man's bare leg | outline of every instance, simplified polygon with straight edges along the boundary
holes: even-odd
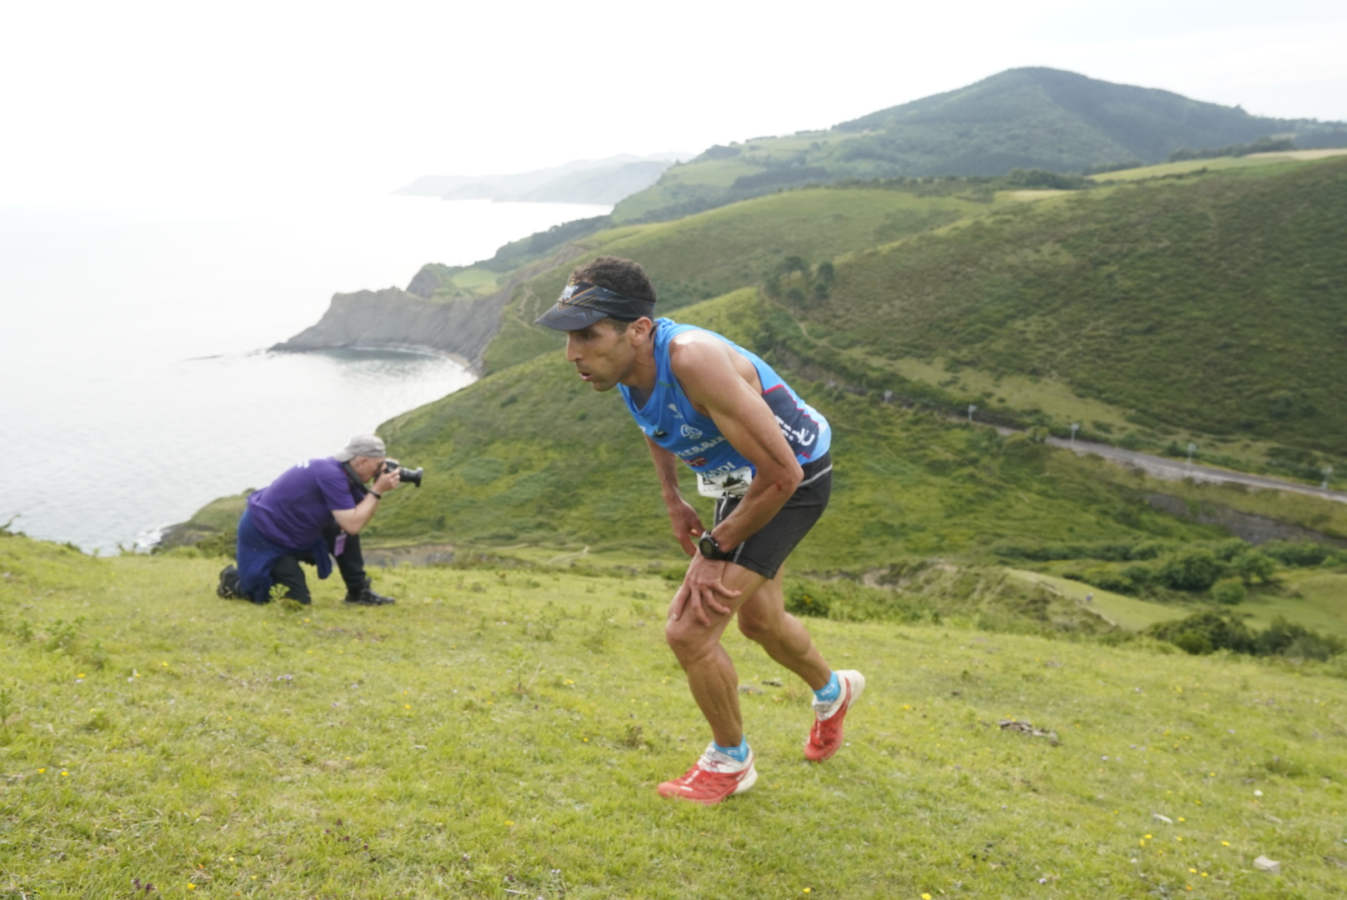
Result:
[[[813,691],[820,689],[829,683],[831,670],[813,643],[809,632],[801,622],[784,608],[783,568],[742,603],[738,612],[738,626],[743,635],[761,645],[771,658],[803,679]]]
[[[730,615],[716,616],[707,611],[711,618],[710,625],[701,625],[691,613],[666,623],[666,640],[685,672],[691,693],[709,724],[715,742],[723,747],[738,746],[743,739],[742,719],[739,705],[737,673],[732,661],[720,642],[735,606],[743,606],[745,596],[751,598],[767,581],[762,576],[740,566],[728,564],[722,580],[727,586],[741,591],[738,597],[728,602],[732,609]]]

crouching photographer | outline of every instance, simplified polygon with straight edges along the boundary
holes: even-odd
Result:
[[[269,603],[273,585],[283,586],[286,596],[306,605],[312,600],[300,562],[315,565],[320,579],[331,574],[333,557],[347,589],[345,603],[356,605],[383,605],[395,603],[394,599],[374,592],[365,571],[359,535],[375,514],[382,496],[406,479],[419,487],[422,471],[405,469],[388,459],[384,442],[375,435],[357,435],[337,454],[296,464],[266,487],[251,494],[238,526],[236,564],[222,570],[217,593],[223,597],[243,597],[257,604]]]

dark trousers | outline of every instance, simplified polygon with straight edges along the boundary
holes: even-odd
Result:
[[[300,562],[317,565],[312,553],[305,553],[294,555],[287,554],[278,558],[270,570],[273,583],[284,586],[287,596],[303,604],[310,604],[311,597]],[[347,535],[343,553],[335,557],[340,574],[349,592],[358,593],[368,584],[358,535]],[[324,537],[329,553],[334,552],[337,539],[341,532],[335,523],[324,531]]]

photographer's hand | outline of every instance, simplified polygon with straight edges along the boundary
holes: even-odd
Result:
[[[401,479],[399,467],[395,467],[390,471],[385,471],[378,475],[372,485],[372,489],[377,493],[382,494],[394,489],[400,484]]]

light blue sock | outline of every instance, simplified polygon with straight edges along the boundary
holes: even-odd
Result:
[[[743,762],[747,760],[749,753],[749,747],[746,738],[742,738],[740,745],[733,747],[725,747],[713,741],[713,745],[716,750],[730,757],[739,762]]]
[[[835,671],[830,673],[830,681],[823,687],[814,691],[816,699],[821,702],[828,703],[835,701],[840,695],[840,683]]]

